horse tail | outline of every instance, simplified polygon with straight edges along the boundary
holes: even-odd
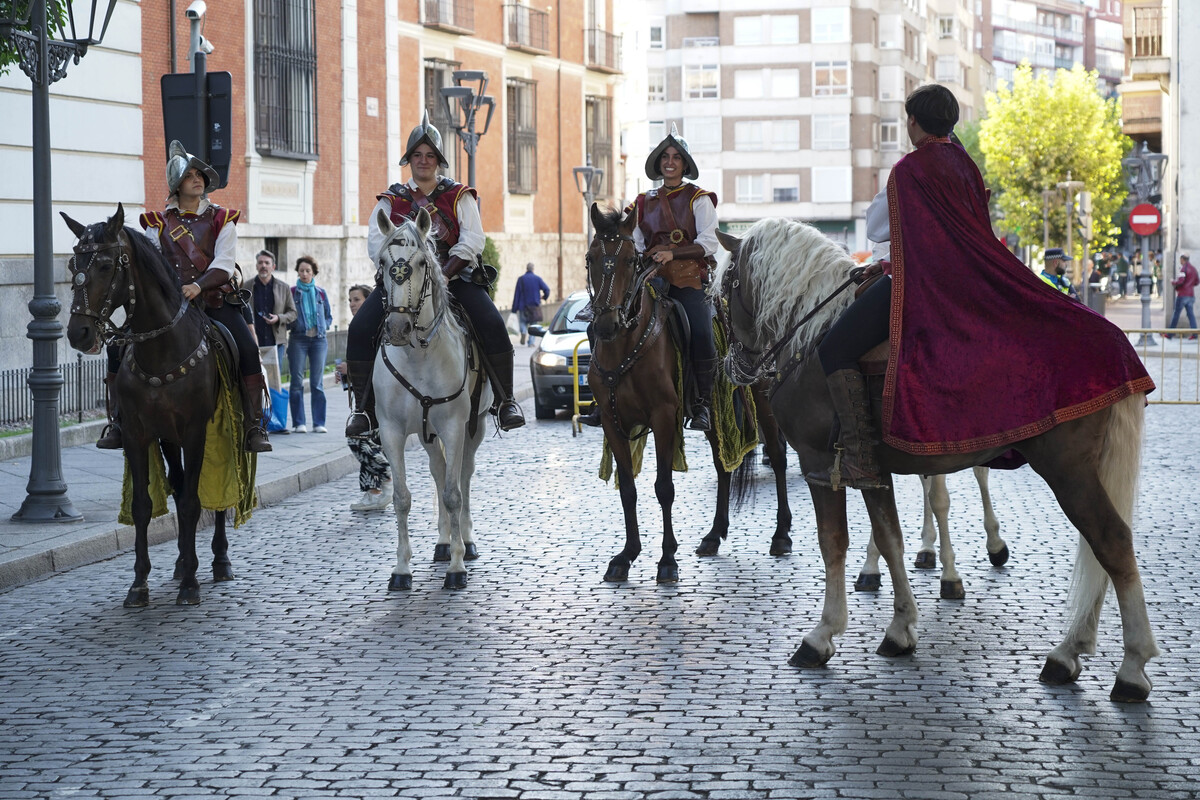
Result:
[[[1114,508],[1132,532],[1134,510],[1141,464],[1145,401],[1145,393],[1137,393],[1120,401],[1112,407],[1101,450],[1098,468],[1100,481]],[[1101,604],[1109,583],[1109,576],[1081,535],[1070,591],[1072,617],[1077,619],[1086,614],[1099,614]]]
[[[757,482],[754,480],[755,466],[754,462],[757,449],[744,455],[740,463],[731,477],[734,508],[740,512],[747,501],[753,502]]]

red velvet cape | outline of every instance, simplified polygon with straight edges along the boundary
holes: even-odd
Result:
[[[893,285],[890,323],[891,351],[884,390],[883,437],[886,444],[911,454],[926,455],[973,452],[1011,444],[1045,432],[1057,424],[1101,410],[1134,393],[1153,391],[1154,385],[1124,332],[1101,316],[1045,284],[992,234],[982,177],[964,149],[944,138],[930,138],[896,164],[888,180]]]

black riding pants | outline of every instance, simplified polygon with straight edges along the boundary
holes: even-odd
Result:
[[[219,308],[213,309],[205,306],[204,311],[211,318],[223,324],[230,332],[239,350],[239,369],[241,375],[252,375],[261,372],[261,363],[258,351],[258,345],[240,307],[224,303]],[[118,371],[125,346],[110,345],[106,348],[108,372],[114,374]]]
[[[866,352],[888,339],[892,281],[891,276],[885,275],[873,284],[844,311],[827,333],[818,348],[818,355],[824,372],[827,376],[844,369],[858,369],[858,361]]]
[[[690,353],[693,364],[698,365],[716,358],[716,351],[712,323],[712,305],[704,291],[699,289],[671,286],[668,292],[669,296],[682,304],[686,313],[691,332]]]
[[[489,355],[509,352],[513,349],[502,317],[484,287],[474,283],[456,279],[449,282],[449,291],[464,309],[479,336],[484,353]],[[346,352],[346,361],[374,361],[380,338],[380,333],[386,310],[386,293],[382,287],[377,286],[367,298],[349,325]]]

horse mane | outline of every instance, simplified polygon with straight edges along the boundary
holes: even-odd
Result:
[[[180,278],[176,271],[163,255],[141,231],[125,225],[124,230],[130,243],[134,259],[153,277],[160,287],[166,300],[178,305],[182,297]]]
[[[763,338],[777,342],[791,326],[809,314],[847,279],[849,271],[858,265],[845,251],[812,225],[780,218],[767,218],[756,223],[744,234],[739,257],[745,261],[741,271],[741,280],[749,282],[753,296],[758,299],[757,323]],[[854,299],[854,292],[848,289],[840,292],[795,333],[791,342],[794,352],[803,356],[811,351],[819,338]]]
[[[598,211],[599,218],[596,222],[597,231],[603,231],[607,233],[613,232],[617,230],[623,220],[623,213],[618,209],[609,207]]]

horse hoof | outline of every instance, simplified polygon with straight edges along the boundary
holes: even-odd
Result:
[[[1055,659],[1048,658],[1039,676],[1039,681],[1051,685],[1066,685],[1075,682],[1081,672],[1082,666],[1078,658],[1074,659],[1074,664],[1070,667]]]
[[[915,568],[920,569],[936,569],[936,556],[933,552],[927,551],[922,551],[917,553],[914,563]]]
[[[875,592],[880,590],[881,586],[881,575],[877,573],[875,574],[864,574],[860,573],[856,579],[854,585],[855,592]]]
[[[965,590],[961,579],[953,581],[943,580],[940,583],[940,595],[941,599],[952,600],[961,600],[965,598]]]
[[[403,575],[397,574],[392,574],[389,580],[388,591],[407,591],[412,589],[412,574]]]
[[[797,649],[788,662],[791,666],[803,668],[815,668],[820,667],[827,663],[831,655],[823,655],[806,642],[802,642],[801,646]]]
[[[610,563],[603,579],[605,582],[618,583],[624,582],[628,580],[629,568],[629,564],[620,562],[614,558]]]
[[[989,560],[993,567],[1000,567],[1005,565],[1009,558],[1009,550],[1006,544],[1000,550],[995,553],[989,553]]]
[[[176,601],[176,605],[198,605],[200,602],[200,592],[199,587],[190,587],[188,588],[181,588],[177,596]]]
[[[453,590],[465,589],[467,585],[467,572],[448,572],[445,576],[443,588]]]
[[[450,561],[450,544],[437,544],[435,547],[433,562],[446,562]]]
[[[465,547],[464,560],[468,561],[477,560],[479,557],[478,551],[476,545],[472,542],[466,543]]]
[[[876,652],[878,655],[891,658],[910,654],[915,651],[915,645],[905,646],[896,641],[889,636],[885,636]]]
[[[677,583],[679,579],[678,565],[674,563],[659,564],[657,571],[656,582],[662,584]]]
[[[719,554],[720,539],[717,537],[705,537],[696,548],[695,555],[703,557],[715,556]]]
[[[1144,702],[1148,699],[1149,691],[1149,686],[1143,686],[1126,681],[1118,678],[1110,694],[1110,700],[1113,702],[1124,703],[1140,703]]]
[[[140,587],[138,588],[130,589],[123,604],[124,608],[139,608],[149,606],[149,594],[148,587]]]
[[[234,580],[235,578],[231,565],[213,566],[213,574],[214,582],[224,582]]]
[[[792,542],[790,537],[785,536],[772,539],[772,543],[768,553],[773,556],[784,556],[792,554]]]

